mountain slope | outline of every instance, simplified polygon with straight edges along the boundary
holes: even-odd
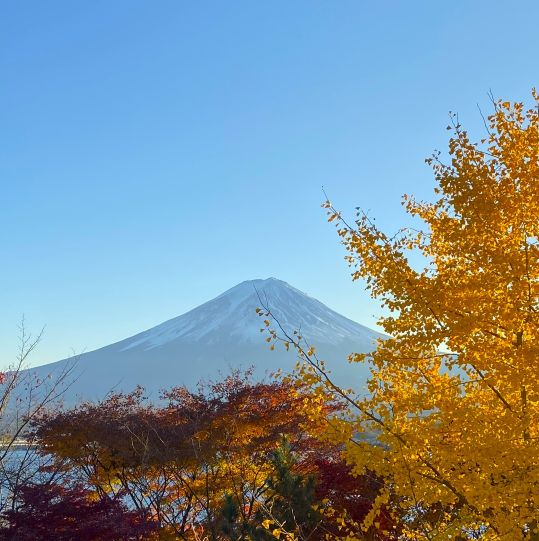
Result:
[[[279,369],[290,370],[296,362],[295,354],[278,347],[272,353],[260,332],[262,322],[254,310],[262,304],[269,307],[284,329],[291,333],[298,328],[309,343],[315,347],[341,384],[360,389],[366,377],[365,367],[350,366],[345,358],[352,352],[364,352],[372,349],[380,334],[348,319],[286,283],[275,278],[242,282],[219,296],[186,313],[127,339],[79,356],[75,359],[67,359],[34,369],[40,378],[59,373],[71,363],[75,363],[74,373],[76,378],[64,395],[67,403],[80,399],[100,399],[113,389],[127,391],[140,384],[146,388],[151,397],[156,397],[159,389],[179,385],[195,386],[200,379],[214,379],[227,374],[234,367],[247,368],[254,365],[256,378]]]

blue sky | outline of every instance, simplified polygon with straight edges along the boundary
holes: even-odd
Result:
[[[528,100],[530,88],[537,84],[539,49],[538,2],[468,2],[255,1],[205,2],[115,0],[84,2],[3,1],[0,16],[0,245],[1,255],[0,360],[6,365],[15,353],[18,321],[23,313],[31,330],[46,325],[45,336],[33,362],[48,362],[116,341],[182,313],[246,279],[276,275],[359,322],[373,326],[379,311],[359,284],[352,284],[338,239],[320,207],[323,185],[336,206],[351,215],[356,205],[369,210],[383,228],[393,231],[406,221],[399,202],[404,192],[431,197],[432,174],[423,161],[433,150],[446,148],[448,110],[458,111],[463,124],[480,137],[483,128],[476,104],[489,111],[488,91],[508,99]]]

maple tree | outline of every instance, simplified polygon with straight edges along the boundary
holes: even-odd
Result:
[[[34,422],[36,437],[44,452],[55,457],[54,468],[92,490],[99,499],[121,499],[129,508],[145,512],[158,525],[160,539],[271,539],[285,531],[297,539],[323,539],[328,532],[337,531],[335,516],[325,516],[314,511],[314,505],[355,513],[363,517],[368,513],[380,488],[379,482],[373,485],[361,477],[355,479],[343,461],[337,446],[318,437],[319,421],[304,414],[306,391],[289,381],[273,381],[269,383],[253,383],[247,375],[237,374],[193,392],[183,388],[175,388],[163,393],[161,404],[150,404],[144,398],[142,388],[128,394],[115,394],[99,404],[85,403],[72,410],[50,412]],[[349,500],[341,498],[338,489],[330,487],[331,472],[338,469],[351,492]],[[321,405],[327,414],[342,407],[334,401]],[[386,539],[372,527],[371,539]]]
[[[1,514],[0,538],[9,541],[33,541],[37,539],[44,541],[69,541],[76,539],[83,541],[138,541],[154,539],[155,525],[140,512],[126,509],[120,500],[107,498],[95,499],[90,491],[79,486],[65,486],[53,483],[31,484],[18,487],[15,505]]]
[[[369,293],[387,310],[379,322],[390,337],[380,341],[374,353],[351,355],[350,362],[370,364],[371,375],[366,396],[356,395],[335,386],[321,359],[297,335],[291,336],[278,329],[270,331],[270,338],[294,344],[305,362],[299,370],[301,379],[313,387],[313,396],[340,394],[348,403],[348,412],[331,418],[326,431],[331,440],[345,444],[345,455],[358,475],[369,469],[388,481],[376,500],[381,507],[388,499],[389,486],[396,493],[403,510],[403,539],[538,539],[539,493],[539,248],[539,98],[534,90],[535,107],[526,109],[524,104],[493,100],[494,111],[485,121],[487,135],[475,144],[454,114],[451,118],[448,164],[438,152],[426,161],[433,167],[436,185],[434,202],[423,202],[404,195],[403,206],[422,226],[403,229],[393,236],[385,235],[361,209],[351,225],[327,200],[324,205],[346,249],[354,280],[364,280]],[[313,416],[323,417],[317,398],[310,406]],[[367,516],[365,527],[377,520],[375,512]],[[376,436],[377,446],[367,442],[364,435]],[[417,265],[420,254],[425,265]]]

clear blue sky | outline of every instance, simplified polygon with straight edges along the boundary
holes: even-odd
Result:
[[[0,361],[7,364],[15,351],[18,320],[23,312],[31,329],[48,326],[34,363],[47,362],[114,342],[186,311],[245,279],[276,275],[358,321],[373,327],[378,311],[359,284],[352,284],[335,232],[320,209],[322,184],[336,205],[349,213],[358,205],[370,210],[384,229],[397,230],[403,219],[399,197],[405,192],[430,197],[433,176],[422,160],[435,148],[445,149],[447,112],[454,109],[474,134],[482,135],[477,103],[488,112],[488,89],[498,96],[526,100],[537,81],[539,61],[539,3],[478,1],[227,1],[35,1],[6,0],[0,8],[0,236],[1,262]]]

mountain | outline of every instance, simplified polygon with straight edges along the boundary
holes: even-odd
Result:
[[[229,373],[232,368],[247,368],[254,366],[255,377],[261,378],[279,368],[290,372],[297,359],[291,348],[289,352],[278,346],[272,352],[260,331],[264,321],[256,314],[256,308],[263,304],[269,307],[284,329],[291,334],[297,328],[309,343],[314,346],[340,384],[360,390],[367,376],[366,367],[348,364],[347,357],[351,352],[365,352],[373,349],[377,338],[383,335],[348,319],[283,281],[274,278],[242,282],[217,297],[182,315],[121,341],[84,354],[33,369],[39,378],[54,377],[73,363],[75,379],[65,393],[65,402],[72,403],[81,399],[98,400],[114,389],[128,391],[140,384],[145,387],[151,397],[157,397],[159,389],[180,385],[195,386],[198,381],[218,378]]]

